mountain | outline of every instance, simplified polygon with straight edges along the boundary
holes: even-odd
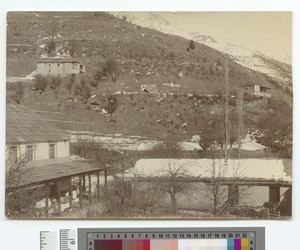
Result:
[[[160,15],[159,12],[155,13],[151,12],[143,12],[139,13],[131,12],[113,12],[110,13],[120,18],[126,18],[126,21],[132,23],[168,34],[180,36],[188,39],[192,39],[197,42],[208,46],[228,55],[237,63],[245,67],[267,75],[279,82],[281,86],[291,92],[292,92],[292,67],[288,64],[274,59],[265,55],[258,51],[253,51],[244,47],[228,43],[223,43],[216,41],[213,37],[195,32],[189,33],[171,24]],[[288,59],[283,54],[282,58]]]
[[[193,40],[206,45],[224,53],[228,54],[235,62],[243,66],[267,75],[283,83],[287,87],[291,90],[292,74],[292,69],[290,65],[279,61],[267,56],[263,54],[258,51],[253,51],[243,47],[228,43],[222,43],[218,42],[209,36],[202,35],[198,33],[191,33]]]

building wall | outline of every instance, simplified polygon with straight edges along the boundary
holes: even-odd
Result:
[[[55,150],[55,158],[62,158],[69,157],[69,141],[60,141],[62,142],[48,143],[50,142],[35,143],[31,143],[15,145],[7,145],[6,148],[6,160],[9,160],[10,156],[9,151],[10,146],[17,146],[17,150],[18,158],[20,159],[26,155],[27,153],[27,146],[33,146],[33,161],[44,160],[50,159],[50,144],[54,144]]]
[[[60,75],[60,76],[64,77],[71,74],[79,74],[80,72],[80,63],[37,63],[37,74],[43,75],[44,76],[48,76],[48,75],[52,76],[56,76]]]
[[[255,85],[253,86],[248,86],[243,89],[244,91],[244,93],[251,94],[256,96],[265,97],[271,97],[271,93],[270,90],[265,91],[267,92],[263,92],[262,93],[261,88],[259,85]]]

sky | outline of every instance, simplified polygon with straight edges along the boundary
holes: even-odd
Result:
[[[188,12],[165,12],[160,15],[165,18],[169,23],[188,32],[198,32],[203,35],[209,35],[219,42],[231,43],[237,45],[239,45],[252,50],[257,50],[268,56],[291,64],[292,52],[292,12]]]

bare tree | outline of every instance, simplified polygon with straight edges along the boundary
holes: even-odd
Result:
[[[24,182],[29,181],[30,171],[27,166],[28,164],[28,160],[29,152],[16,159],[12,158],[9,154],[6,160],[6,165],[5,188],[6,192],[5,201],[5,213],[7,217],[31,217],[35,216],[35,201],[33,196],[31,192],[23,187]],[[5,150],[9,151],[9,147]]]
[[[191,162],[184,163],[180,163],[180,161],[176,159],[169,159],[167,163],[167,168],[162,170],[162,174],[157,178],[161,178],[159,186],[161,190],[170,196],[171,202],[172,212],[175,216],[178,212],[178,195],[183,195],[187,197],[189,196],[193,188],[191,183],[187,182],[186,178],[190,176],[189,173],[188,168]]]
[[[226,214],[234,207],[238,204],[241,198],[249,188],[248,186],[238,186],[237,181],[243,177],[243,172],[239,161],[237,162],[233,160],[226,164],[220,159],[211,159],[209,167],[207,169],[210,175],[210,182],[207,186],[207,191],[208,196],[212,203],[210,210],[211,210],[214,217]]]

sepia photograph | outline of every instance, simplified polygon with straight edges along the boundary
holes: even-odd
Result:
[[[286,220],[292,217],[293,82],[292,69],[292,12],[242,12],[15,12],[7,12],[6,70],[5,215],[10,219],[178,219],[233,220],[237,219]]]

